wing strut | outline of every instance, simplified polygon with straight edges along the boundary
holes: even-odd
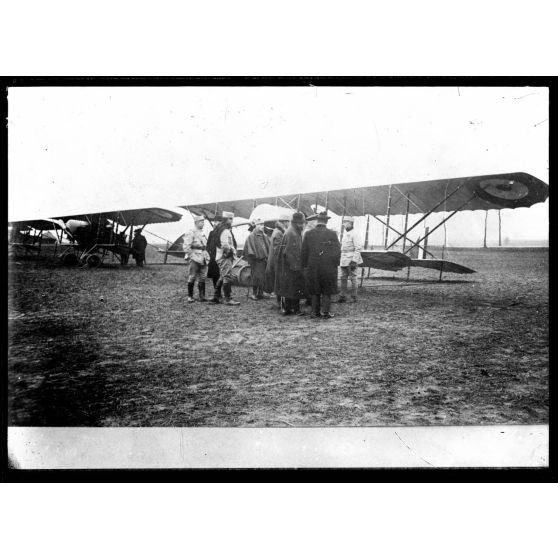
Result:
[[[291,205],[291,204],[281,197],[279,197],[279,200],[283,202],[287,207],[295,211],[297,210]],[[293,201],[292,199],[291,201]]]
[[[344,198],[344,202],[343,205],[341,218],[340,233],[340,242],[342,241],[343,237],[344,228],[343,227],[343,220],[345,216],[346,210],[346,198]]]
[[[476,195],[475,193],[474,195],[458,208],[451,213],[438,224],[433,228],[426,234],[418,240],[416,244],[417,244],[425,240],[429,236],[438,228],[448,220],[456,213],[461,210],[461,208],[468,204]],[[404,252],[405,254],[413,248],[411,247]],[[408,240],[411,242],[413,241]]]
[[[403,252],[405,251],[407,236],[406,236],[408,224],[408,218],[410,202],[411,202],[410,197],[405,196],[407,200],[405,217],[404,226],[405,235],[403,238]]]
[[[400,232],[393,227],[376,216],[372,214],[372,217],[378,221],[386,227],[398,234],[400,234]],[[416,245],[420,248],[419,244],[418,244],[420,241],[415,242],[410,239],[407,239],[413,246],[406,251],[408,251],[412,249],[412,247]],[[436,258],[434,255],[423,247],[422,248],[422,249],[434,259]],[[405,239],[406,235],[402,235],[404,236]]]
[[[386,217],[387,217],[385,225],[385,241],[384,243],[386,251],[388,248],[387,243],[388,245],[388,236],[390,227],[391,205],[392,190],[392,186],[390,183],[388,193],[387,210]]]
[[[370,214],[367,215],[366,230],[364,248],[365,250],[368,249],[369,241],[369,230],[370,218]],[[361,274],[360,287],[362,288],[363,284],[364,274],[364,268],[363,266]],[[363,209],[364,207],[364,198],[363,200]],[[370,269],[369,267],[369,271],[370,273]]]
[[[214,227],[215,229],[214,223],[209,216],[209,214],[206,210],[202,210],[205,217],[209,222],[213,229]],[[217,209],[215,212],[215,219],[217,216]]]
[[[392,247],[407,234],[423,221],[431,214],[442,205],[446,203],[448,199],[452,197],[456,193],[467,183],[467,179],[461,183],[461,184],[442,200],[438,203],[427,213],[422,217],[403,234],[402,234],[394,241],[388,246],[386,246],[386,250],[388,250]],[[459,208],[460,209],[472,200],[477,194],[473,194],[475,195]]]
[[[345,209],[346,203],[346,194],[344,197],[344,201],[342,202],[338,199],[332,194],[330,194],[330,197],[342,210],[344,216],[346,212],[346,207]]]

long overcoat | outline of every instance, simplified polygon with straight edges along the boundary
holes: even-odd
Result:
[[[244,247],[244,256],[251,266],[251,272],[252,286],[257,287],[264,287],[265,283],[265,275],[266,267],[270,246],[270,240],[263,230],[256,229],[251,232],[246,241]]]
[[[147,240],[141,233],[134,236],[132,243],[132,251],[131,251],[133,258],[137,261],[143,262],[145,259],[145,255],[147,244]]]
[[[284,234],[278,250],[275,286],[275,291],[278,296],[293,299],[305,298],[305,285],[301,258],[302,252],[302,242],[301,233],[291,225]]]
[[[338,293],[337,279],[341,253],[341,247],[336,233],[322,225],[318,225],[314,229],[310,230],[305,234],[302,245],[302,264],[306,271],[306,286],[309,295],[330,295]]]
[[[281,225],[277,223],[275,228],[272,233],[270,240],[269,256],[268,257],[265,275],[265,291],[269,293],[274,292],[275,286],[275,278],[279,248],[285,231]]]

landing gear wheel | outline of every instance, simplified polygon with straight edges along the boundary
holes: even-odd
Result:
[[[96,254],[92,254],[87,257],[86,262],[89,268],[96,268],[100,266],[102,261],[100,256]]]
[[[61,257],[61,263],[66,266],[74,266],[78,265],[79,261],[79,259],[75,253],[67,253],[62,256]]]

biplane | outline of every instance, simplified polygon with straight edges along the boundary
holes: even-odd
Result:
[[[66,266],[85,265],[92,268],[100,266],[110,253],[122,265],[127,264],[132,251],[132,240],[134,228],[143,230],[147,225],[179,221],[183,217],[180,213],[160,208],[142,208],[87,214],[69,215],[31,221],[20,221],[11,223],[12,231],[34,231],[31,241],[27,240],[26,246],[35,246],[33,252],[39,255],[41,247],[41,239],[44,231],[53,230],[57,233],[55,253],[57,248],[61,248],[60,261]],[[15,236],[10,244],[15,248],[19,243],[14,242]]]
[[[532,175],[521,172],[509,173],[379,185],[315,192],[281,195],[258,198],[185,205],[181,207],[212,220],[221,211],[231,211],[237,216],[248,218],[259,204],[270,204],[311,214],[321,207],[340,216],[366,217],[366,239],[362,253],[363,267],[397,271],[404,268],[421,267],[445,272],[463,274],[474,273],[474,270],[460,264],[437,258],[427,247],[428,237],[460,211],[470,211],[528,207],[546,200],[548,196],[548,185]],[[385,227],[384,250],[368,250],[370,218],[377,220]],[[444,211],[444,216],[436,225],[414,240],[408,235],[430,216]],[[393,215],[405,215],[403,230],[398,230],[390,220]],[[430,258],[413,258],[412,254],[417,247]],[[414,224],[409,225],[409,215],[422,215]],[[402,243],[400,251],[394,248]],[[394,238],[389,239],[390,232]]]
[[[10,223],[9,230],[9,250],[14,254],[21,256],[38,255],[41,251],[42,245],[46,243],[59,243],[63,240],[64,222],[59,220],[46,218],[47,219],[40,219]]]

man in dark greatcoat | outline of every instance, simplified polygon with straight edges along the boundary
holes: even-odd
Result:
[[[132,243],[132,254],[137,266],[144,266],[145,258],[145,253],[147,245],[146,239],[141,233],[141,229],[136,229],[134,232],[134,237]]]
[[[335,232],[326,227],[329,217],[326,212],[320,212],[316,218],[317,226],[305,234],[302,244],[302,264],[306,271],[306,286],[312,300],[312,317],[330,318],[334,316],[330,313],[331,295],[338,293],[337,282],[337,268],[340,262],[341,250],[339,241]]]
[[[250,265],[251,271],[251,281],[253,292],[250,298],[256,300],[269,297],[263,293],[265,282],[265,274],[270,245],[270,238],[265,234],[264,227],[264,220],[259,218],[254,221],[254,228],[248,237],[244,245],[244,256]]]
[[[304,297],[304,278],[301,258],[302,252],[302,230],[304,226],[304,215],[299,212],[295,212],[292,217],[291,224],[284,234],[279,248],[277,260],[275,287],[276,294],[284,299],[283,302],[282,314],[286,316],[290,314],[304,315],[300,309],[300,299]]]
[[[302,239],[304,239],[309,230],[315,229],[316,224],[317,214],[306,216],[305,221],[306,219],[305,227],[302,233]],[[305,287],[306,296],[305,305],[311,307],[311,295],[310,295],[307,287]],[[306,271],[304,272],[305,278],[306,283]]]
[[[288,227],[290,219],[290,214],[285,214],[280,216],[280,219],[275,223],[275,227],[272,233],[270,241],[270,246],[265,275],[265,286],[264,290],[268,293],[273,293],[275,289],[275,278],[279,249],[285,231]],[[277,302],[277,308],[281,308],[281,297],[276,294]]]

